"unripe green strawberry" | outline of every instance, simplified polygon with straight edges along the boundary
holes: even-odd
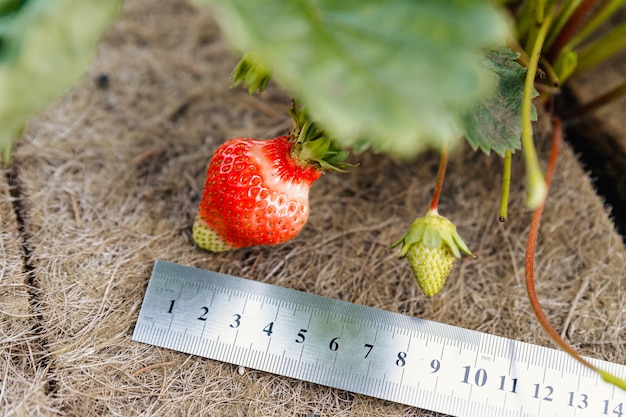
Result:
[[[418,218],[413,222],[408,233],[392,246],[403,244],[399,255],[408,259],[419,286],[425,295],[429,297],[437,294],[443,287],[457,258],[461,258],[461,252],[467,255],[474,256],[469,250],[464,242],[458,234],[454,225],[446,218],[438,214],[437,210],[429,210],[426,216]]]
[[[438,248],[432,249],[428,247],[422,242],[411,246],[406,255],[422,292],[427,296],[430,297],[438,293],[443,287],[456,260],[456,258],[447,246],[442,246]]]

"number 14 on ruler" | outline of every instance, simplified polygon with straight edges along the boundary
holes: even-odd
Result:
[[[468,416],[601,416],[624,417],[626,393],[601,381],[595,374],[581,367],[563,352],[486,334],[312,295],[270,285],[163,262],[165,272],[153,273],[135,331],[134,340],[218,360],[449,414]],[[595,361],[598,365],[624,374],[624,366]]]

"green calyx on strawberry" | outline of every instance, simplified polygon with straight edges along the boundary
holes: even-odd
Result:
[[[327,170],[341,170],[347,166],[343,161],[347,156],[347,152],[336,149],[326,137],[316,128],[314,123],[295,116],[296,127],[291,134],[268,140],[260,140],[245,138],[231,139],[220,146],[215,152],[208,167],[205,186],[192,231],[193,239],[198,246],[209,251],[217,252],[258,245],[270,245],[282,243],[294,237],[301,231],[309,216],[309,188]],[[293,115],[300,115],[296,108]]]
[[[321,170],[343,172],[347,168],[354,165],[344,162],[350,153],[338,147],[326,136],[324,131],[318,128],[316,123],[311,121],[307,112],[294,100],[289,113],[294,121],[294,127],[290,137],[295,138],[293,147],[291,152],[294,159],[316,166]]]
[[[461,258],[461,253],[474,257],[450,220],[438,214],[437,209],[432,209],[427,212],[426,216],[417,218],[411,225],[408,233],[391,247],[402,245],[399,257],[407,257],[422,292],[429,297],[436,295],[443,287],[457,258]]]

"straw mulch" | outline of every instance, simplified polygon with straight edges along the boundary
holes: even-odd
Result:
[[[47,367],[49,362],[42,346],[42,329],[38,324],[37,313],[31,302],[37,291],[26,271],[22,247],[22,239],[18,230],[18,224],[14,211],[14,203],[7,180],[8,171],[0,169],[1,178],[0,183],[0,415],[26,416],[31,415],[45,415],[50,401],[46,394],[48,386]]]
[[[367,152],[353,157],[361,165],[345,174],[327,174],[311,188],[311,218],[300,236],[286,244],[213,254],[195,248],[189,235],[211,153],[227,138],[237,136],[271,137],[291,127],[286,112],[290,100],[273,86],[264,95],[250,97],[241,89],[229,90],[229,75],[237,60],[223,40],[210,15],[179,1],[130,0],[121,17],[105,37],[96,62],[81,85],[30,123],[14,158],[12,193],[20,199],[14,207],[6,179],[0,185],[2,271],[0,283],[0,416],[304,416],[311,412],[323,416],[426,416],[438,414],[265,373],[132,342],[131,336],[155,258],[212,270],[548,346],[553,346],[536,321],[525,296],[523,261],[530,214],[523,206],[523,163],[516,155],[509,221],[501,225],[497,220],[501,159],[462,148],[451,157],[439,211],[453,220],[478,259],[459,261],[442,293],[430,300],[421,295],[406,263],[387,247],[402,235],[415,217],[425,213],[433,188],[439,158],[427,153],[407,164]],[[626,362],[626,301],[624,286],[626,251],[603,206],[570,150],[563,148],[541,228],[537,258],[538,292],[553,323],[583,354],[620,363]],[[537,136],[544,161],[550,131]]]

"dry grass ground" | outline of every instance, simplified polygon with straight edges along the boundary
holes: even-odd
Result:
[[[501,160],[463,148],[452,155],[439,211],[453,220],[478,259],[459,262],[441,294],[429,300],[420,294],[407,263],[388,248],[428,206],[439,158],[429,153],[408,164],[369,153],[355,156],[361,165],[347,174],[328,174],[312,187],[312,215],[301,235],[287,244],[212,254],[196,249],[189,235],[210,155],[221,142],[232,136],[268,137],[286,131],[290,125],[285,112],[290,100],[272,87],[260,97],[229,89],[229,75],[236,62],[208,13],[195,10],[181,1],[129,0],[122,16],[105,38],[97,60],[82,85],[31,122],[15,155],[15,194],[21,198],[17,208],[25,229],[20,233],[5,174],[0,185],[2,272],[0,276],[0,416],[304,416],[311,411],[322,416],[426,416],[438,414],[251,370],[240,374],[235,366],[131,342],[131,336],[154,260],[158,258],[235,275],[543,345],[553,346],[534,318],[526,299],[523,274],[524,250],[530,214],[523,206],[523,164],[516,156],[509,222],[500,225],[497,215]],[[537,258],[538,292],[551,319],[573,345],[588,356],[626,363],[626,305],[625,288],[626,248],[572,152],[566,147],[562,152],[541,228]],[[545,160],[548,130],[537,137]]]

